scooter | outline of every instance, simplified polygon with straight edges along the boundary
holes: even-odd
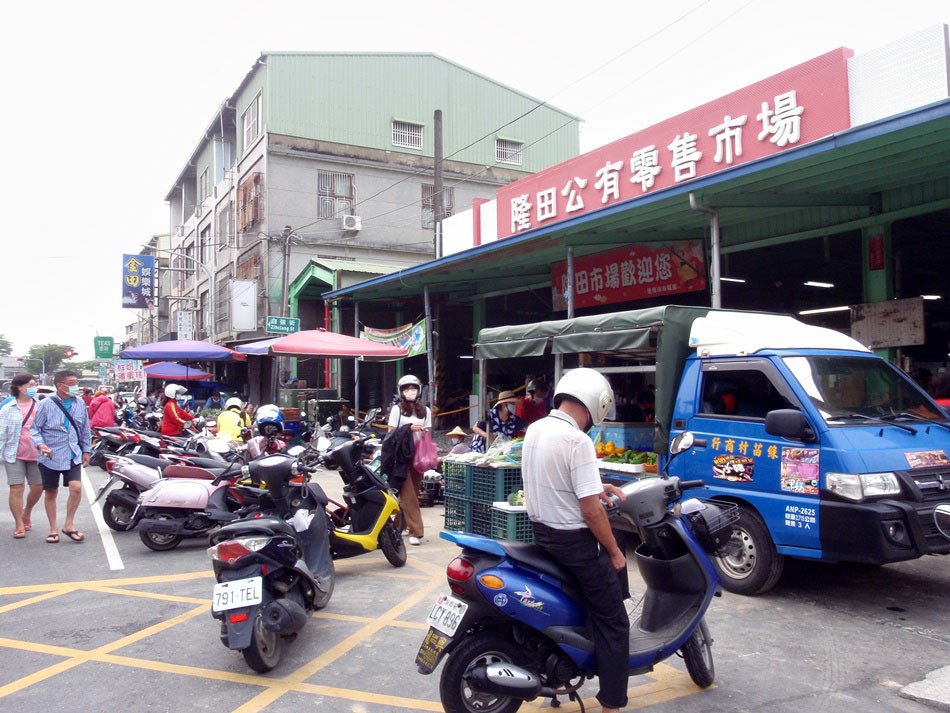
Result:
[[[254,485],[236,485],[236,481],[242,476],[242,462],[233,462],[218,471],[189,465],[169,465],[162,472],[166,477],[139,496],[132,519],[140,518],[138,530],[141,542],[154,551],[166,551],[176,548],[184,538],[205,536],[213,529],[238,519],[257,508],[264,490]]]
[[[311,617],[312,612],[327,605],[333,593],[335,578],[333,562],[328,545],[328,525],[325,510],[328,501],[320,486],[309,482],[309,470],[286,454],[276,454],[251,463],[243,468],[244,474],[267,484],[267,495],[262,499],[261,510],[252,517],[227,524],[211,536],[209,553],[217,582],[212,593],[212,616],[221,621],[220,641],[228,648],[241,651],[248,665],[257,672],[267,672],[279,664],[284,643],[292,641]]]
[[[488,711],[509,713],[539,696],[552,699],[551,707],[559,705],[558,695],[580,700],[577,692],[585,680],[597,674],[594,644],[572,576],[539,546],[444,531],[440,535],[464,549],[446,568],[451,594],[439,596],[427,619],[429,628],[415,660],[420,673],[430,674],[445,656],[449,656],[440,678],[440,698],[446,713]],[[624,484],[625,500],[615,500],[607,509],[613,527],[637,533],[642,541],[635,551],[640,573],[647,586],[640,615],[632,620],[628,666],[631,674],[646,674],[659,662],[680,651],[693,682],[706,688],[715,680],[710,634],[703,618],[713,598],[721,593],[720,582],[709,555],[728,545],[737,513],[723,504],[694,500],[680,501],[685,490],[702,486],[702,481],[683,481],[665,476]],[[681,433],[671,443],[672,456],[690,449],[695,442],[691,433]]]
[[[129,453],[124,455],[114,454],[104,455],[105,467],[110,477],[99,489],[93,502],[98,502],[106,495],[102,508],[103,519],[110,528],[116,531],[126,531],[134,529],[144,512],[137,507],[140,495],[154,487],[165,477],[174,477],[177,472],[173,468],[166,476],[164,472],[167,466],[181,464],[197,466],[202,471],[188,470],[186,478],[205,477],[209,480],[221,472],[228,463],[214,459],[166,454],[176,460],[142,454]],[[112,487],[120,483],[122,487]],[[211,446],[213,450],[220,446]]]
[[[406,544],[402,537],[404,519],[397,498],[380,476],[364,463],[364,456],[373,454],[378,442],[372,435],[367,435],[331,446],[321,459],[326,468],[338,470],[344,483],[343,494],[344,503],[329,500],[332,509],[328,510],[330,521],[330,546],[334,559],[347,558],[380,549],[393,567],[402,567],[407,561]]]

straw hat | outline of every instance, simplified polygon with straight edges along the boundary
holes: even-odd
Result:
[[[498,395],[498,399],[495,403],[492,408],[497,408],[498,405],[511,403],[516,404],[518,403],[518,399],[514,391],[509,390],[505,390]]]
[[[459,427],[455,427],[452,431],[449,431],[446,435],[450,437],[453,436],[463,437],[467,437],[466,432]]]

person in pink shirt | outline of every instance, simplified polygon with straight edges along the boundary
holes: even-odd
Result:
[[[88,412],[90,419],[90,428],[105,427],[113,427],[116,425],[115,412],[115,403],[105,392],[97,392],[98,394],[92,400],[88,406]]]
[[[31,514],[43,491],[41,475],[37,465],[38,457],[37,450],[31,438],[30,431],[37,404],[34,398],[36,391],[36,381],[30,373],[19,373],[13,377],[9,388],[13,398],[0,409],[0,451],[6,469],[9,488],[9,506],[15,522],[13,538],[22,539],[32,527]],[[24,487],[29,483],[29,493],[24,507],[23,499]]]

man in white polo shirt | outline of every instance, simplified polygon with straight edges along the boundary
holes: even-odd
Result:
[[[522,453],[522,471],[526,508],[533,527],[535,541],[575,576],[584,597],[593,632],[600,686],[597,698],[606,713],[617,711],[627,703],[629,620],[624,606],[621,584],[617,572],[626,572],[626,557],[618,545],[601,502],[610,492],[625,497],[618,487],[601,482],[594,445],[587,432],[593,425],[598,425],[613,412],[614,396],[610,384],[603,375],[593,369],[579,368],[569,372],[558,381],[553,400],[554,410],[546,417],[531,424],[526,433]]]

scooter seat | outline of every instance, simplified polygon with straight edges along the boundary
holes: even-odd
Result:
[[[168,466],[173,465],[172,461],[162,458],[151,456],[144,454],[130,453],[128,454],[123,454],[123,456],[128,458],[138,464],[162,470]]]
[[[188,457],[185,465],[189,465],[197,467],[218,470],[226,468],[229,464],[217,459],[200,457]]]
[[[508,555],[512,559],[558,579],[566,583],[573,583],[576,579],[568,570],[564,568],[542,548],[537,545],[505,540],[496,541]]]
[[[297,536],[292,526],[286,521],[281,518],[273,516],[267,516],[258,518],[245,518],[223,525],[211,538],[212,545],[242,534],[252,534],[273,535],[281,533],[295,537]]]
[[[212,480],[225,469],[221,469],[213,470],[186,465],[175,464],[171,464],[162,471],[163,476],[169,478],[188,478],[195,479]]]

